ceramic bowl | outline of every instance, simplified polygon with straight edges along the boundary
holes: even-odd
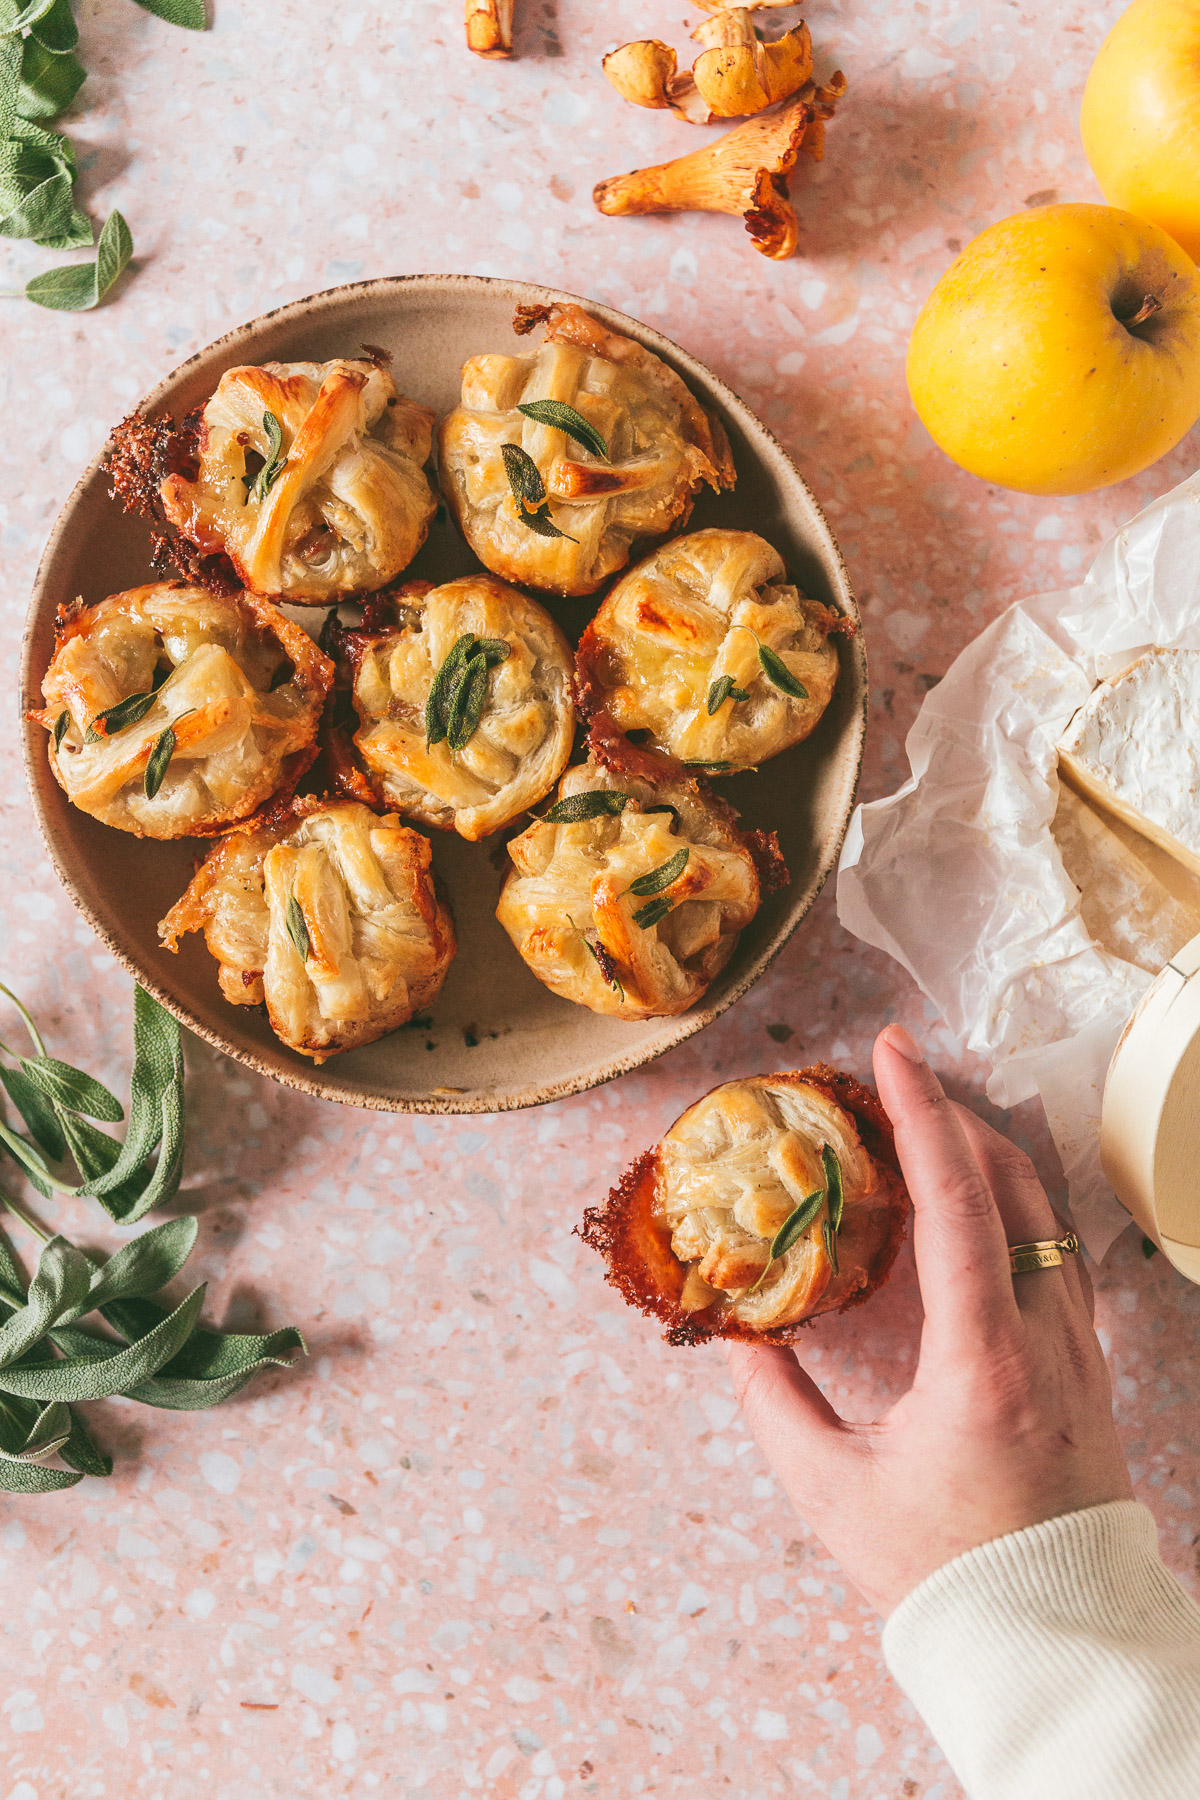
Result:
[[[641,1066],[704,1027],[749,989],[809,911],[837,859],[854,800],[864,738],[867,689],[862,635],[836,638],[843,667],[834,700],[813,737],[749,774],[718,784],[749,826],[777,829],[792,884],[767,900],[704,1002],[680,1017],[633,1024],[595,1015],[549,993],[527,970],[493,916],[506,858],[494,839],[474,845],[434,832],[434,860],[453,902],[460,949],[427,1025],[415,1024],[318,1067],[280,1044],[258,1010],[228,1006],[218,991],[215,963],[196,934],[173,956],[158,943],[156,924],[187,886],[200,848],[195,841],[153,842],[110,829],[69,805],[50,772],[43,729],[26,724],[26,767],[39,820],[56,872],[75,904],[120,962],[191,1030],[243,1063],[289,1086],[338,1102],[396,1111],[463,1113],[500,1111],[560,1099]],[[182,416],[209,395],[223,371],[236,364],[354,356],[363,342],[388,348],[399,390],[445,413],[458,399],[460,366],[471,353],[517,350],[511,324],[516,305],[578,298],[528,283],[431,274],[347,285],[291,304],[237,329],[188,360],[147,395],[142,409]],[[730,438],[738,477],[733,493],[699,498],[690,525],[753,528],[775,544],[803,590],[858,620],[839,550],[816,502],[782,448],[742,401],[705,366],[654,331],[617,311],[583,302],[604,324],[641,342],[676,369],[705,406],[720,414]],[[89,603],[150,579],[148,528],[110,500],[98,457],[80,479],[54,526],[35,584],[23,657],[23,708],[40,705],[40,682],[52,653],[55,608],[79,594]],[[476,561],[449,522],[439,522],[408,574],[440,582],[471,571]],[[599,602],[548,602],[574,640]]]

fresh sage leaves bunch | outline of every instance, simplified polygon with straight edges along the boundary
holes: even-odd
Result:
[[[199,1324],[203,1284],[177,1303],[161,1299],[161,1290],[180,1272],[196,1241],[196,1219],[174,1218],[139,1235],[106,1260],[88,1255],[59,1235],[50,1236],[12,1200],[0,1193],[0,1204],[42,1242],[37,1268],[29,1282],[5,1237],[0,1236],[0,1492],[43,1493],[72,1486],[84,1475],[108,1476],[113,1462],[97,1446],[74,1407],[116,1394],[151,1406],[177,1410],[201,1410],[231,1397],[264,1365],[287,1365],[290,1353],[306,1349],[300,1333],[290,1326],[266,1335],[215,1332]],[[0,1080],[29,1132],[28,1140],[4,1123],[2,1141],[39,1192],[94,1193],[114,1216],[128,1221],[177,1191],[181,1156],[183,1103],[179,1026],[141,988],[135,989],[135,1056],[129,1126],[123,1147],[87,1120],[117,1121],[123,1110],[109,1090],[86,1074],[47,1054],[35,1024],[19,1001],[3,988],[28,1027],[35,1054],[25,1057],[3,1047],[12,1067],[0,1064]],[[70,1187],[49,1170],[69,1151],[85,1180]],[[160,1146],[154,1171],[146,1167],[156,1144]],[[94,1314],[101,1329],[79,1323]]]
[[[94,235],[91,221],[75,202],[76,157],[69,140],[46,124],[74,102],[87,76],[76,54],[78,35],[70,0],[0,0],[0,236],[29,239],[45,249],[64,250],[92,247]],[[95,262],[57,267],[31,279],[22,290],[5,290],[6,297],[22,297],[52,309],[73,311],[93,308],[118,278],[132,257],[132,240],[126,221],[114,210],[102,229]],[[207,28],[203,0],[136,0],[139,5],[176,25],[199,30]]]
[[[462,750],[478,728],[486,699],[489,671],[508,659],[513,647],[504,639],[479,638],[473,633],[465,633],[456,640],[434,677],[426,703],[425,718],[427,748],[445,740],[452,751]]]

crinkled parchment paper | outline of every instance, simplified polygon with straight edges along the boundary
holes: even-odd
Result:
[[[857,808],[843,850],[837,888],[838,915],[848,930],[902,962],[966,1045],[992,1063],[988,1097],[1004,1107],[1040,1094],[1063,1163],[1074,1221],[1092,1256],[1101,1257],[1129,1219],[1104,1180],[1099,1161],[1099,1121],[1105,1073],[1118,1035],[1153,975],[1100,947],[1082,923],[1079,893],[1066,875],[1050,826],[1058,801],[1056,741],[1093,686],[1149,647],[1200,649],[1200,481],[1198,474],[1150,505],[1103,547],[1081,586],[1016,603],[966,648],[924,703],[906,742],[912,777],[895,795]]]

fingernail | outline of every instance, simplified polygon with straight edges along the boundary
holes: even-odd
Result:
[[[880,1035],[888,1045],[911,1063],[921,1065],[925,1060],[921,1051],[910,1034],[901,1024],[889,1024]]]

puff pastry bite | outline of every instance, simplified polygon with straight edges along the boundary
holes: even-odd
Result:
[[[496,831],[541,801],[559,779],[570,757],[575,724],[572,649],[556,623],[541,605],[495,577],[480,573],[438,586],[415,582],[367,607],[363,629],[340,633],[353,669],[353,704],[359,723],[352,740],[372,795],[407,816],[474,841]]]
[[[732,488],[735,473],[722,426],[700,406],[676,372],[637,342],[607,330],[576,305],[520,308],[514,328],[521,334],[544,322],[547,328],[542,346],[528,356],[489,354],[473,357],[463,367],[461,404],[445,417],[439,431],[439,472],[446,499],[469,545],[486,567],[507,579],[562,595],[589,595],[613,572],[627,563],[634,540],[661,536],[686,522],[699,487]],[[565,407],[583,424],[583,438],[547,420]],[[522,453],[514,466],[511,447]]]
[[[847,623],[789,583],[782,559],[769,543],[752,532],[708,528],[673,540],[652,552],[613,587],[582,637],[578,654],[581,698],[590,712],[602,707],[623,731],[646,731],[652,744],[684,762],[702,765],[716,775],[760,763],[808,736],[817,726],[833,694],[840,666],[830,634]]]
[[[31,715],[50,731],[49,757],[54,774],[73,804],[107,824],[150,839],[210,835],[251,814],[279,791],[290,791],[316,755],[317,726],[334,667],[304,630],[262,597],[246,594],[223,596],[178,581],[131,589],[88,607],[79,602],[60,610],[56,623],[56,651],[43,681],[44,709]]]
[[[910,1200],[898,1167],[890,1124],[876,1097],[853,1078],[818,1064],[798,1071],[752,1077],[719,1086],[687,1110],[656,1147],[638,1159],[602,1207],[588,1210],[579,1233],[607,1262],[607,1278],[632,1305],[665,1323],[670,1342],[694,1343],[714,1336],[782,1342],[794,1338],[805,1321],[865,1300],[886,1280],[905,1232]]]
[[[626,760],[609,766],[593,757],[565,774],[554,808],[507,846],[513,865],[501,893],[496,915],[530,969],[553,992],[595,1011],[634,1021],[683,1013],[701,996],[732,955],[739,933],[756,915],[763,887],[756,855],[773,883],[774,838],[738,832],[734,812],[696,783],[656,758],[628,746]]]
[[[334,1054],[375,1040],[401,1026],[436,997],[456,950],[451,911],[434,884],[429,841],[391,814],[380,817],[359,803],[302,798],[289,801],[214,845],[184,895],[158,926],[161,940],[174,952],[182,935],[200,929],[218,963],[221,992],[232,1004],[265,1004],[273,1030],[283,1043],[319,1064]]]
[[[118,474],[116,489],[129,502],[161,511],[199,558],[227,557],[243,586],[296,603],[328,604],[350,593],[377,590],[405,569],[423,543],[437,504],[423,468],[431,453],[434,412],[398,395],[392,376],[380,361],[336,359],[325,363],[274,363],[230,369],[170,453],[176,466],[159,481],[157,496],[144,494],[146,471],[121,467],[149,454],[136,421],[118,429],[109,463]]]

